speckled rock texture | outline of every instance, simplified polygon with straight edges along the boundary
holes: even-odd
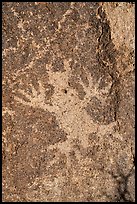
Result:
[[[135,13],[133,3],[119,2],[120,3],[72,2],[3,2],[2,26],[3,70],[2,80],[3,86],[2,99],[3,105],[2,136],[2,198],[3,202],[45,202],[70,201],[76,202],[81,201],[85,202],[100,201],[110,202],[114,201],[121,202],[135,202],[135,173],[134,160],[135,156],[134,110],[135,104],[134,71]]]

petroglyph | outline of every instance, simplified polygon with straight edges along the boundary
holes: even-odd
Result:
[[[14,99],[18,102],[31,107],[43,109],[44,111],[48,111],[54,114],[59,122],[60,128],[64,130],[67,134],[68,139],[64,142],[60,142],[49,146],[48,149],[53,149],[57,147],[61,152],[61,153],[65,153],[69,162],[69,153],[73,146],[73,141],[76,139],[80,140],[81,144],[84,148],[88,147],[88,135],[92,132],[102,132],[103,128],[105,130],[105,125],[100,126],[99,124],[93,122],[92,118],[88,115],[85,109],[88,103],[90,103],[91,98],[95,96],[100,100],[105,103],[108,94],[111,87],[112,83],[108,84],[109,85],[100,91],[99,91],[98,87],[99,85],[99,81],[97,84],[93,84],[91,75],[87,72],[88,83],[89,83],[87,87],[79,78],[79,82],[83,87],[86,94],[84,100],[80,100],[77,93],[75,89],[69,87],[68,82],[69,77],[71,74],[71,69],[69,64],[71,59],[69,61],[65,60],[64,61],[65,72],[61,73],[61,72],[54,73],[50,70],[52,70],[52,65],[48,63],[47,67],[49,79],[49,83],[54,86],[54,93],[51,98],[51,105],[45,103],[45,90],[41,80],[38,80],[39,86],[39,95],[35,88],[31,84],[32,95],[28,94],[23,90],[19,89],[18,92],[25,96],[28,101],[22,100],[24,99],[17,97],[19,96],[14,96]],[[107,126],[106,130],[111,132],[112,127],[117,123],[113,122]],[[66,95],[63,91],[64,89],[67,90]],[[107,133],[104,130],[103,134]],[[79,153],[77,156],[79,157]]]
[[[134,56],[134,50],[128,48],[133,48],[134,12],[132,12],[134,8],[129,3],[125,3],[81,2],[28,2],[24,3],[18,2],[4,2],[3,7],[3,118],[3,146],[2,150],[3,154],[3,201],[12,202],[18,201],[21,202],[69,201],[73,202],[90,201],[114,201],[119,189],[123,194],[112,175],[108,172],[113,172],[114,177],[117,175],[116,162],[127,176],[132,162],[131,152],[131,148],[134,144],[133,138],[134,136],[133,128],[134,124],[133,108],[134,94],[133,86],[134,78],[134,68],[133,64]],[[126,32],[124,32],[127,22],[131,22]],[[133,185],[129,185],[128,190],[133,193]],[[122,18],[118,16],[119,10],[122,14]],[[132,45],[127,46],[126,41]],[[127,41],[128,33],[130,37]],[[130,178],[131,182],[134,178]],[[116,37],[119,36],[120,40]]]

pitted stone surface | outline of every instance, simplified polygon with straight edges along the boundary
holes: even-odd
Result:
[[[114,16],[121,8],[123,13],[128,9],[129,17],[134,25],[132,10],[135,6],[128,3],[119,3],[113,7],[113,3],[81,2],[3,2],[3,9],[3,98],[3,156],[3,201],[19,202],[74,201],[134,201],[134,79],[134,47],[128,49],[122,40],[118,43],[116,39],[117,34],[114,25],[115,21],[119,30],[120,22],[110,15],[109,10],[113,10]],[[122,23],[123,31],[120,27],[121,40],[124,28]],[[130,40],[134,41],[132,34],[131,29]],[[125,50],[123,58],[123,49]]]

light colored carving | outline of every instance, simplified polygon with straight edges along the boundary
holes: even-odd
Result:
[[[93,122],[91,118],[84,109],[90,101],[91,97],[96,96],[101,100],[105,100],[102,94],[98,89],[98,84],[93,84],[92,79],[89,72],[87,75],[89,84],[87,87],[83,82],[79,81],[82,85],[86,94],[84,100],[80,100],[76,91],[68,86],[68,80],[71,73],[71,69],[69,65],[70,60],[64,60],[65,72],[61,72],[53,73],[52,70],[51,64],[47,65],[47,70],[49,77],[49,83],[54,86],[54,93],[52,96],[51,101],[52,105],[46,104],[45,101],[45,89],[42,83],[42,81],[38,80],[39,86],[39,95],[35,88],[31,84],[32,95],[28,94],[23,90],[19,89],[18,92],[25,96],[29,101],[28,102],[16,96],[14,98],[16,101],[24,105],[30,106],[36,108],[40,108],[45,111],[54,112],[58,121],[59,121],[60,128],[64,130],[67,134],[68,139],[64,142],[60,142],[53,145],[49,145],[48,149],[52,149],[57,148],[68,157],[68,165],[70,165],[69,157],[69,153],[72,148],[74,143],[73,144],[74,139],[78,139],[81,143],[81,144],[85,149],[88,145],[88,137],[89,133],[94,132],[99,132],[105,134],[106,131],[110,131],[115,124],[115,123],[106,126],[102,126],[97,124]],[[67,95],[62,91],[64,88],[67,89]],[[77,151],[76,155],[80,160],[80,155]],[[108,89],[109,91],[109,86]]]

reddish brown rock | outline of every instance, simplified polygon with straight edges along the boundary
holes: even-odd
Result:
[[[3,49],[3,94],[2,98],[3,104],[2,170],[3,174],[3,202],[24,202],[69,201],[73,202],[84,201],[103,201],[107,202],[116,201],[135,201],[134,170],[134,105],[134,81],[134,23],[134,4],[123,2],[119,3],[75,2],[3,2],[3,39],[2,43]]]

